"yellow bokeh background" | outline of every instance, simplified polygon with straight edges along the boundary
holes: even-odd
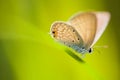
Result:
[[[120,23],[119,22],[120,12],[119,8],[120,2],[119,0],[68,0],[0,0],[0,80],[118,80],[120,79],[119,75],[120,69],[120,51],[119,47],[120,43],[120,26],[119,28]],[[94,49],[92,54],[88,54],[80,61],[73,57],[68,54],[69,53],[70,53],[71,49],[66,49],[70,51],[65,52],[66,47],[58,43],[52,39],[49,33],[52,22],[57,21],[66,21],[74,14],[78,12],[82,12],[84,11],[109,11],[111,14],[111,19],[109,23],[107,28],[102,36],[95,45],[95,46],[99,46],[108,45],[108,48],[97,48],[97,47]]]

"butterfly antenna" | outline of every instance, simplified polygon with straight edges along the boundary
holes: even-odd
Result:
[[[94,46],[94,48],[108,48],[110,46],[107,45],[103,45],[105,46]]]
[[[98,52],[100,54],[101,53],[100,50],[96,49],[98,48],[93,48],[93,50]],[[94,52],[93,51],[93,53],[94,53]]]

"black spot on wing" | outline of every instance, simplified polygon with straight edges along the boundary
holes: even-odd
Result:
[[[74,40],[71,41],[74,42]]]
[[[53,34],[55,34],[55,31],[52,31]]]
[[[75,32],[74,28],[73,31],[74,32]]]

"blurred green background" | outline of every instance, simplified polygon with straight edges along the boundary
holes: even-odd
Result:
[[[120,70],[120,35],[120,9],[119,11],[120,0],[0,0],[0,80],[120,80],[119,74]],[[82,11],[109,11],[111,14],[111,19],[109,24],[106,30],[95,46],[100,46],[107,45],[110,47],[106,48],[95,48],[93,54],[87,54],[85,58],[83,58],[84,62],[85,63],[78,61],[66,53],[67,52],[63,49],[67,48],[63,46],[53,40],[49,34],[50,27],[52,22],[57,20],[66,21],[70,18],[69,17],[76,13]]]

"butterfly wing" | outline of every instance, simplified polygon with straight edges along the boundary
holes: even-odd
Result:
[[[78,52],[82,52],[78,50],[80,50],[80,49],[83,45],[83,40],[82,39],[76,30],[70,25],[66,23],[62,22],[54,22],[52,26],[51,27],[51,34],[54,39],[70,47],[71,47]]]
[[[95,38],[91,46],[92,47],[100,37],[104,31],[107,26],[108,23],[110,18],[110,13],[106,12],[92,12],[96,15],[97,19],[97,26]]]
[[[70,19],[68,23],[74,27],[82,38],[84,42],[84,45],[87,50],[89,49],[94,40],[95,35],[96,33],[97,19],[95,15],[96,14],[94,14],[91,12],[87,12],[85,13],[80,13],[74,16]]]

